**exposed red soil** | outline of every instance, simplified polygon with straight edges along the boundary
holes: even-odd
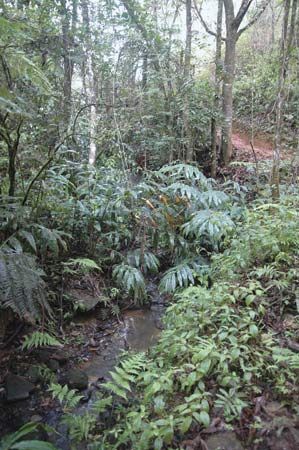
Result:
[[[251,133],[237,126],[234,126],[232,138],[233,147],[235,151],[235,160],[251,162],[255,162],[255,156],[257,160],[271,160],[273,157],[273,150],[274,146],[273,141],[273,137],[265,134],[259,133],[255,133],[252,138]],[[285,150],[283,150],[281,156],[282,159],[286,159],[288,155]]]

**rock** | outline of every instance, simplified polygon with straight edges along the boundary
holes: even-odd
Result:
[[[34,384],[33,384],[24,378],[20,376],[12,374],[8,374],[5,380],[6,400],[10,402],[27,399],[29,395],[35,388]]]
[[[97,345],[97,344],[94,338],[91,338],[89,341],[89,345],[93,347],[96,347]]]
[[[58,349],[42,349],[37,352],[37,358],[42,362],[47,364],[51,359],[57,361],[62,364],[66,363],[70,358],[70,356],[66,351]]]
[[[73,288],[67,291],[68,295],[74,299],[74,301],[79,307],[81,312],[87,312],[91,310],[100,302],[104,302],[109,300],[108,298],[103,295],[95,295],[86,290],[77,288]]]
[[[244,450],[244,448],[239,440],[236,436],[234,432],[228,431],[224,432],[215,434],[211,436],[206,440],[206,444],[208,448],[208,450]]]
[[[39,415],[33,415],[30,419],[31,422],[38,423],[42,421],[42,417]]]
[[[80,369],[76,368],[70,370],[65,374],[64,378],[69,387],[74,388],[80,390],[86,389],[88,386],[88,378],[87,374]]]
[[[37,366],[32,365],[32,367],[31,365],[27,371],[26,376],[27,378],[28,376],[29,381],[33,383],[37,383],[43,380],[41,376],[39,367]]]
[[[47,363],[51,358],[53,351],[54,350],[48,349],[41,349],[37,351],[36,354],[37,359],[42,363]]]
[[[47,367],[51,370],[55,372],[59,370],[60,366],[58,361],[54,359],[50,359],[47,363]]]

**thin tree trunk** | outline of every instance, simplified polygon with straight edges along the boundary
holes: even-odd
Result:
[[[17,148],[15,144],[14,145],[8,148],[8,154],[9,162],[8,167],[9,185],[9,189],[8,194],[11,198],[15,195],[16,175],[16,162]]]
[[[233,109],[233,84],[235,76],[235,66],[236,44],[236,33],[230,32],[226,39],[224,71],[223,90],[223,111],[224,121],[222,129],[222,143],[221,148],[223,161],[226,166],[231,161],[232,154],[232,131]]]
[[[71,46],[70,23],[69,16],[66,3],[66,0],[61,0],[62,31],[63,62],[63,69],[64,73],[63,82],[63,117],[62,130],[65,131],[69,127],[71,115],[72,89],[73,63],[71,59]]]
[[[184,83],[187,84],[187,88],[185,90],[185,96],[183,117],[184,127],[184,137],[186,142],[185,146],[186,150],[186,161],[193,161],[193,147],[191,130],[190,123],[190,114],[189,87],[188,85],[190,81],[191,61],[192,32],[192,14],[191,7],[192,3],[191,0],[186,0],[186,37],[185,50],[184,73]]]
[[[221,78],[221,57],[222,35],[223,4],[223,0],[218,0],[217,28],[215,63],[215,81],[214,104],[214,115],[211,121],[211,175],[214,179],[216,177],[217,169],[217,122],[216,117],[219,111],[220,107],[220,100]]]
[[[142,89],[145,90],[146,90],[147,86],[148,76],[148,55],[147,50],[145,50],[143,55],[142,66]]]
[[[97,131],[98,99],[98,82],[94,65],[93,61],[94,59],[92,45],[89,12],[90,14],[89,7],[87,0],[81,0],[82,16],[85,29],[86,39],[86,75],[87,85],[86,83],[88,100],[90,104],[89,129],[89,150],[88,161],[90,165],[94,165],[96,160],[97,153],[96,136]]]
[[[276,109],[276,123],[274,145],[273,160],[271,178],[271,188],[273,201],[279,199],[280,195],[279,183],[280,179],[279,175],[281,154],[283,120],[283,113],[285,102],[285,97],[286,95],[285,88],[288,69],[290,52],[294,38],[295,24],[297,5],[297,0],[292,0],[292,13],[291,10],[291,0],[285,0],[284,7],[284,13],[280,52],[281,60]],[[290,12],[291,12],[290,26],[289,24]]]

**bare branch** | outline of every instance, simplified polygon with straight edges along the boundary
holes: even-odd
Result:
[[[257,22],[260,17],[263,13],[270,2],[270,0],[265,0],[261,5],[259,9],[253,17],[248,23],[248,24],[238,31],[238,36],[239,38],[241,34]]]
[[[198,6],[196,2],[196,0],[194,0],[194,4],[195,10],[206,32],[211,35],[215,37],[217,37],[217,36],[216,32],[212,31],[208,26],[203,17],[201,13],[201,10]],[[224,37],[220,38],[224,41],[226,40]]]
[[[236,29],[237,31],[246,14],[253,0],[242,0],[242,2],[238,12],[233,22]]]

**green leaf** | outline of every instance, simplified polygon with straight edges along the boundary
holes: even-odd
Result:
[[[186,433],[189,429],[192,423],[192,418],[193,417],[190,416],[186,417],[180,425],[180,430],[182,433]]]
[[[251,335],[251,336],[256,337],[258,335],[259,331],[258,327],[256,325],[252,324],[251,326],[250,324],[249,331]]]
[[[203,425],[207,428],[210,424],[210,418],[209,414],[205,411],[201,411],[199,417],[200,415],[200,420]]]
[[[29,441],[24,441],[17,443],[10,447],[13,450],[58,450],[55,446],[50,443],[45,442],[37,440],[33,440]]]

